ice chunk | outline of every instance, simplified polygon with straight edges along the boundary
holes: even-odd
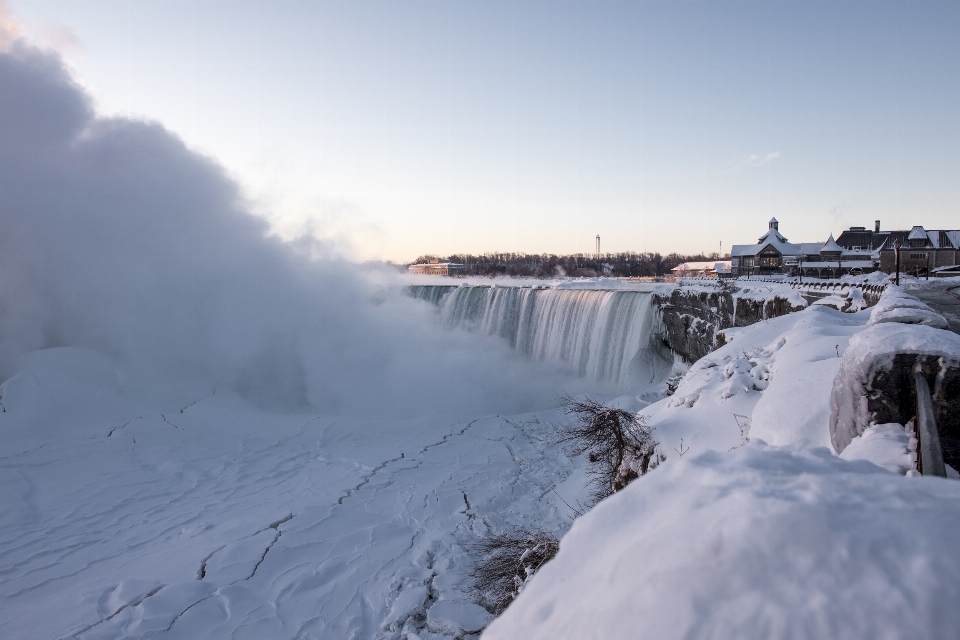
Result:
[[[445,633],[453,635],[458,635],[462,633],[475,633],[480,631],[492,620],[493,616],[483,608],[473,603],[453,601],[439,601],[428,609],[428,628],[435,633]]]

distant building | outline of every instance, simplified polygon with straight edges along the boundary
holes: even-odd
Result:
[[[441,262],[432,258],[428,264],[413,264],[408,266],[408,272],[416,274],[440,276],[462,275],[466,271],[466,266],[462,264],[446,262]]]
[[[881,271],[892,273],[896,268],[896,244],[900,243],[900,272],[922,275],[935,275],[951,271],[943,268],[960,265],[960,230],[945,230],[927,231],[921,226],[915,226],[909,231],[891,231],[879,250]]]
[[[831,235],[826,242],[800,243],[791,243],[779,231],[779,222],[775,217],[769,221],[767,232],[761,236],[755,245],[733,245],[731,252],[734,275],[761,275],[784,274],[824,278],[835,277],[845,274],[860,274],[875,271],[879,265],[879,258],[875,258],[872,251],[865,251],[858,247],[854,250],[843,247]]]
[[[864,227],[852,227],[840,235],[837,242],[847,250],[871,254],[879,263],[880,270],[886,273],[893,273],[896,268],[896,244],[900,243],[901,271],[905,273],[940,275],[949,274],[957,269],[950,268],[960,266],[960,230],[926,230],[921,226],[914,226],[911,230],[889,231],[880,231],[880,221],[876,221],[872,232]]]
[[[717,277],[731,274],[732,270],[732,261],[709,261],[705,262],[687,262],[679,265],[670,270],[673,274],[679,277]]]

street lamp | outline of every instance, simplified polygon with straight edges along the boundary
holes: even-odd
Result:
[[[894,243],[895,255],[896,271],[895,284],[899,286],[900,282],[900,254],[901,244],[899,240]]]

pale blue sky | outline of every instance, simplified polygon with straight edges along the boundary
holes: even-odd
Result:
[[[755,240],[774,214],[790,241],[813,241],[880,218],[884,227],[960,227],[960,2],[778,2],[555,2],[394,1],[390,2],[110,0],[7,0],[29,37],[61,50],[104,113],[157,118],[192,147],[221,161],[283,235],[312,229],[317,235],[349,239],[358,256],[408,261],[419,254],[487,251],[592,252],[594,235],[602,235],[604,250],[711,251]]]

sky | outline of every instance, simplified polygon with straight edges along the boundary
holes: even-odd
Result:
[[[7,0],[8,15],[33,42],[59,51],[102,115],[157,120],[195,150],[222,164],[257,211],[283,239],[309,235],[337,243],[349,258],[409,261],[421,254],[502,251],[591,254],[597,234],[605,251],[726,252],[732,243],[753,243],[774,215],[790,241],[819,241],[852,225],[942,228],[960,227],[960,2],[727,1],[687,2],[429,1]]]

